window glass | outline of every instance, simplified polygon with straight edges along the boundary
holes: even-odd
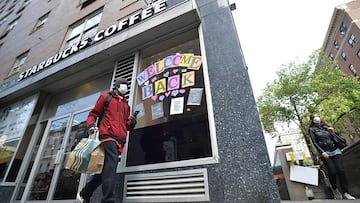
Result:
[[[49,14],[48,12],[47,14],[46,14],[38,19],[37,24],[35,26],[34,31],[40,28],[44,25],[48,18]]]
[[[100,21],[102,14],[103,13],[100,13],[91,18],[86,22],[85,30],[86,30],[98,24]]]
[[[339,29],[341,34],[345,34],[347,30],[347,26],[343,21],[340,28],[341,29]]]
[[[3,179],[7,168],[13,156],[19,142],[23,135],[33,111],[34,107],[36,103],[37,97],[34,95],[22,101],[20,101],[14,104],[0,109],[0,181]]]
[[[78,35],[81,35],[79,34],[83,31],[85,24],[86,23],[83,23],[73,28],[69,37],[69,39],[70,39]]]
[[[65,114],[76,111],[80,109],[88,107],[94,105],[94,104],[99,96],[100,96],[100,93],[98,92],[82,98],[75,100],[72,101],[58,106],[56,110],[55,116],[65,115]]]
[[[356,38],[355,35],[351,34],[351,36],[349,38],[348,42],[352,48],[354,46],[356,42]]]
[[[8,76],[9,74],[9,76],[14,74],[18,72],[19,72],[19,71],[21,67],[26,61],[28,53],[29,52],[27,52],[23,54],[18,57],[17,58],[12,69],[9,73]]]
[[[100,20],[101,20],[102,13],[97,11],[95,14],[92,14],[88,16],[69,28],[69,32],[65,42],[64,43],[64,47],[62,48],[66,48],[75,44],[79,42],[83,39],[87,37],[93,38],[96,34]]]
[[[347,56],[345,52],[342,52],[341,57],[342,55],[343,60],[347,61],[345,60],[347,60]]]
[[[188,160],[199,158],[211,157],[212,153],[208,119],[207,106],[204,85],[204,78],[199,41],[197,37],[191,36],[194,38],[182,38],[186,41],[171,40],[161,43],[162,46],[155,46],[149,49],[151,53],[143,53],[140,65],[140,69],[137,75],[137,84],[135,102],[133,109],[139,111],[136,128],[129,137],[126,166],[130,166]],[[163,49],[166,45],[168,49]]]

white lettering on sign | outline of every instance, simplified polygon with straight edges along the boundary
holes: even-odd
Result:
[[[125,18],[120,20],[118,24],[111,25],[105,29],[97,32],[93,40],[86,38],[80,42],[72,45],[72,46],[65,49],[61,51],[54,56],[52,56],[38,64],[28,69],[21,73],[18,77],[18,81],[20,81],[35,74],[40,71],[41,71],[62,60],[72,55],[93,44],[111,36],[148,18],[160,12],[164,11],[167,7],[166,0],[160,0],[155,2],[148,7]]]

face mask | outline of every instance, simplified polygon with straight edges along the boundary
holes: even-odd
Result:
[[[120,94],[125,95],[127,91],[127,85],[125,84],[120,84],[118,88],[117,89]]]
[[[315,124],[320,124],[321,120],[320,117],[315,117],[314,116],[313,121]]]

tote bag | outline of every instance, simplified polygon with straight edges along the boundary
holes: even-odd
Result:
[[[65,168],[71,170],[82,173],[101,173],[102,167],[104,160],[104,150],[100,140],[99,141],[98,136],[95,136],[95,138],[90,137],[88,138],[82,138],[81,140],[72,151],[69,156],[65,166]],[[87,169],[90,167],[90,170]]]

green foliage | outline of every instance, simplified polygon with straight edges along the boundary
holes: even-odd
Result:
[[[260,115],[265,131],[269,132],[274,129],[274,122],[296,123],[306,137],[309,117],[310,113],[317,113],[330,125],[336,125],[337,130],[349,134],[359,134],[355,132],[360,129],[358,119],[354,119],[354,116],[359,114],[360,106],[360,82],[356,77],[346,75],[341,71],[335,69],[336,63],[325,56],[319,50],[309,57],[308,61],[304,63],[298,63],[292,62],[286,65],[283,65],[277,73],[279,78],[268,84],[262,95],[257,100]]]

